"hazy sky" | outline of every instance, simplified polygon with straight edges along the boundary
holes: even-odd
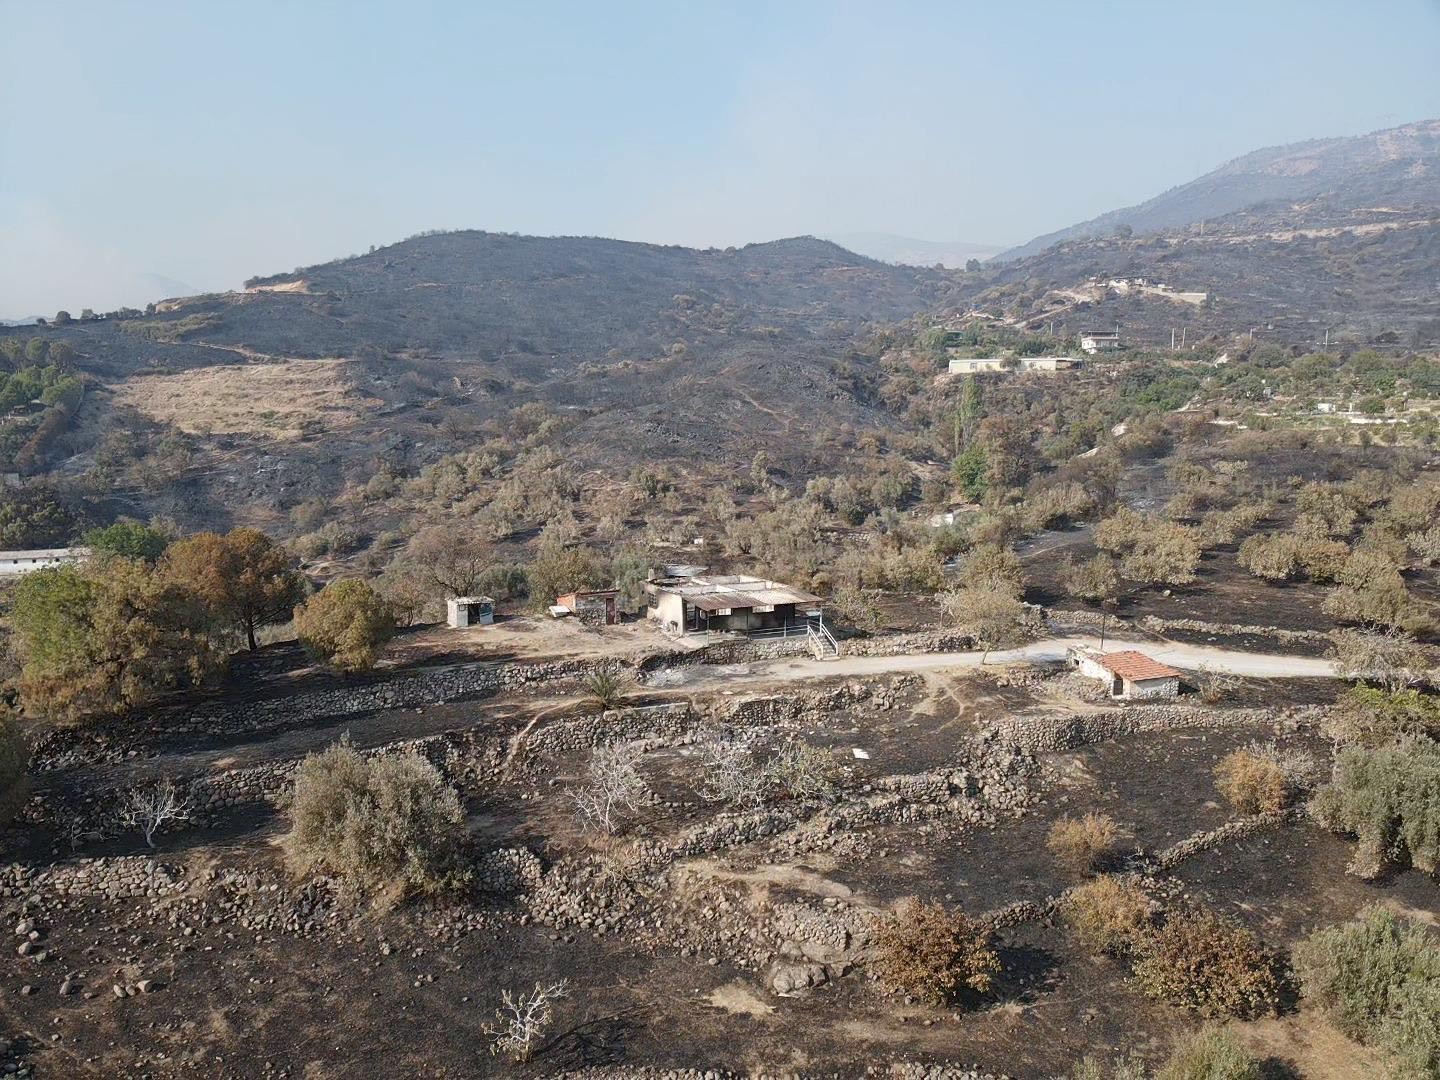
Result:
[[[322,3],[0,0],[0,317],[143,303],[188,284],[199,289],[235,288],[244,277],[343,256],[432,227],[470,227],[544,234],[594,234],[699,245],[727,245],[805,233],[890,232],[926,239],[1013,243],[1155,194],[1251,149],[1311,137],[1357,133],[1440,115],[1440,0],[1175,2],[721,3]]]

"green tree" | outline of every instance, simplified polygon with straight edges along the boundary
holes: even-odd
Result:
[[[553,604],[556,597],[580,589],[600,587],[607,583],[605,568],[589,550],[577,545],[563,545],[558,542],[541,541],[534,560],[527,570],[532,598],[544,605]]]
[[[53,320],[54,324],[58,326],[62,326],[67,325],[73,321],[71,315],[67,310],[61,309],[56,314]]]
[[[293,556],[261,531],[242,527],[222,536],[211,532],[201,532],[170,544],[160,565],[167,578],[187,588],[206,605],[216,622],[243,634],[251,651],[256,650],[258,628],[285,621],[304,594],[305,586]]]
[[[152,564],[160,558],[170,543],[169,537],[161,531],[133,521],[121,521],[106,527],[91,529],[82,536],[81,543],[96,553],[105,553],[143,560]]]
[[[312,655],[339,671],[352,673],[369,670],[374,667],[380,646],[395,634],[396,615],[390,604],[366,582],[358,579],[347,579],[332,583],[296,609],[294,615],[297,634],[301,642]]]
[[[74,516],[65,506],[54,488],[40,484],[30,484],[23,487],[7,491],[0,498],[0,548],[15,549],[57,547],[65,545],[73,534],[76,524]]]
[[[27,574],[17,586],[12,617],[22,667],[18,685],[27,711],[63,720],[117,712],[146,703],[163,691],[200,685],[224,665],[208,613],[190,592],[163,579],[142,561],[116,557],[79,566],[68,565]]]
[[[952,465],[952,475],[958,488],[971,500],[977,502],[983,501],[987,493],[988,465],[984,448],[977,444],[969,446],[956,457]]]

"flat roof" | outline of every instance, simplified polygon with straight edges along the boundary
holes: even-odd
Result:
[[[707,611],[799,604],[823,603],[822,598],[776,581],[745,575],[718,575],[688,578],[680,582],[661,581],[653,582],[657,591],[681,596],[694,606]]]

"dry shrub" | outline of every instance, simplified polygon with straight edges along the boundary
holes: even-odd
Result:
[[[1079,943],[1092,953],[1121,956],[1132,953],[1143,940],[1152,923],[1151,903],[1143,890],[1131,882],[1109,875],[1102,875],[1071,890],[1064,900],[1062,916],[1070,932]]]
[[[1251,1017],[1275,1011],[1281,990],[1273,958],[1254,934],[1206,909],[1173,914],[1144,943],[1133,973],[1145,994],[1211,1016]]]
[[[1199,1031],[1187,1034],[1180,1038],[1170,1056],[1155,1075],[1155,1080],[1262,1080],[1263,1074],[1260,1064],[1243,1047],[1239,1040],[1231,1033],[1220,1028],[1207,1026]]]
[[[913,896],[901,902],[893,913],[875,920],[873,971],[883,986],[893,992],[912,995],[939,1006],[953,1001],[964,992],[983,993],[990,989],[995,973],[1000,970],[999,958],[991,946],[989,932],[958,911],[951,911],[939,902],[926,904]]]
[[[1088,874],[1100,868],[1114,858],[1119,829],[1109,815],[1088,813],[1079,818],[1061,817],[1051,828],[1047,836],[1047,847],[1060,863],[1076,874]]]
[[[1226,755],[1215,768],[1214,773],[1217,789],[1234,809],[1243,814],[1273,813],[1284,809],[1291,801],[1292,789],[1287,777],[1276,762],[1244,749],[1238,749]]]
[[[460,884],[459,855],[465,836],[464,816],[457,796],[433,765],[415,753],[388,754],[366,759],[345,738],[320,753],[308,755],[297,770],[291,807],[292,827],[284,842],[289,857],[302,872],[331,872],[359,892],[390,906],[410,894],[433,894]]]
[[[1440,943],[1418,923],[1401,919],[1377,905],[1362,912],[1358,921],[1316,932],[1295,948],[1294,961],[1304,995],[1326,1012],[1344,1034],[1361,1042],[1384,1047],[1398,1057],[1396,1073],[1403,1076],[1430,1077],[1440,1075]]]

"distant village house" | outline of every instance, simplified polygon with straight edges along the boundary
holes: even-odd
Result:
[[[948,360],[948,374],[974,374],[982,372],[1010,372],[1014,371],[1052,373],[1077,369],[1084,365],[1083,359],[1071,357],[1030,357],[1013,360],[1005,358],[956,358]]]
[[[1119,349],[1121,345],[1119,332],[1105,332],[1089,331],[1081,333],[1080,340],[1080,348],[1088,354]]]

